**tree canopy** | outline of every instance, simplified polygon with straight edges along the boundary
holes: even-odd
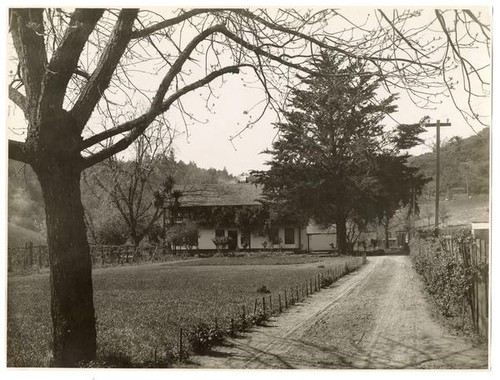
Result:
[[[336,223],[338,248],[343,252],[347,251],[346,238],[346,220],[360,224],[379,219],[390,219],[400,205],[410,202],[412,191],[420,192],[425,182],[418,170],[407,165],[408,155],[401,152],[401,147],[409,148],[419,141],[418,135],[423,129],[419,126],[402,126],[394,132],[385,130],[382,122],[385,117],[396,110],[394,95],[378,101],[376,95],[382,80],[372,75],[359,75],[359,64],[354,61],[325,53],[317,63],[318,71],[325,74],[319,77],[307,77],[302,80],[303,86],[291,90],[291,103],[282,111],[286,121],[276,124],[279,136],[268,153],[272,154],[269,170],[254,173],[264,186],[264,193],[268,199],[286,209],[292,209],[305,214],[324,224]]]

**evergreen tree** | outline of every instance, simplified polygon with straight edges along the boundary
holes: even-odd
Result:
[[[317,65],[322,75],[302,78],[303,87],[291,89],[292,97],[287,109],[282,111],[286,120],[277,124],[279,138],[268,153],[272,154],[269,171],[254,172],[258,181],[264,185],[264,193],[267,199],[280,207],[310,216],[323,225],[335,223],[337,228],[337,247],[342,254],[348,252],[347,227],[348,220],[359,223],[390,218],[401,203],[408,203],[412,191],[420,191],[425,182],[415,169],[407,167],[407,155],[401,153],[401,149],[407,149],[420,141],[418,135],[423,129],[419,126],[400,126],[392,133],[385,132],[382,122],[385,116],[396,110],[395,95],[376,101],[376,94],[382,79],[366,74],[357,62],[323,54]]]

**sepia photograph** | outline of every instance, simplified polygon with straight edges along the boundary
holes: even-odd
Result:
[[[8,374],[22,378],[42,369],[69,369],[90,379],[93,371],[134,369],[169,377],[169,371],[239,370],[232,375],[247,375],[249,370],[308,370],[301,376],[331,376],[365,370],[468,370],[481,375],[492,370],[491,333],[491,161],[493,9],[491,5],[364,5],[303,3],[256,5],[246,3],[189,5],[164,3],[140,7],[134,3],[100,9],[103,3],[64,8],[48,3],[5,7],[5,163],[5,263],[4,364]]]

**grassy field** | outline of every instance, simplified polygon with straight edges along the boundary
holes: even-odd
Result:
[[[159,354],[177,346],[180,326],[186,331],[202,321],[213,323],[216,317],[219,324],[228,323],[229,319],[240,314],[244,303],[247,310],[253,311],[254,300],[263,298],[257,289],[264,284],[274,295],[297,284],[301,284],[315,275],[330,269],[343,267],[350,258],[316,257],[306,259],[299,256],[285,256],[278,258],[261,258],[259,266],[253,258],[212,258],[174,264],[160,264],[143,266],[99,269],[93,273],[98,335],[98,356],[102,358],[117,357],[125,364],[130,363],[136,365],[153,360],[155,349]],[[50,360],[51,329],[50,324],[49,279],[46,274],[21,277],[11,277],[8,281],[8,303],[7,366],[47,366]]]
[[[282,256],[276,255],[268,255],[261,253],[252,253],[248,256],[230,257],[212,257],[200,260],[189,260],[176,264],[180,266],[201,266],[240,265],[286,265],[297,264],[316,263],[320,262],[323,258],[318,256],[312,256],[307,254],[291,255],[286,255]]]

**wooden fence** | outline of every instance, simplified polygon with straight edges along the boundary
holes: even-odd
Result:
[[[489,305],[489,241],[486,239],[480,239],[476,238],[469,244],[453,244],[452,238],[446,238],[446,249],[451,252],[467,266],[478,268],[474,273],[474,280],[472,288],[469,295],[469,303],[470,317],[473,324],[481,336],[488,337]]]
[[[160,245],[138,248],[128,245],[90,245],[91,258],[93,267],[101,267],[136,263],[162,261],[168,261],[179,258]],[[36,246],[31,241],[23,247],[8,248],[8,271],[11,273],[24,273],[39,272],[49,267],[49,255],[47,246]]]

